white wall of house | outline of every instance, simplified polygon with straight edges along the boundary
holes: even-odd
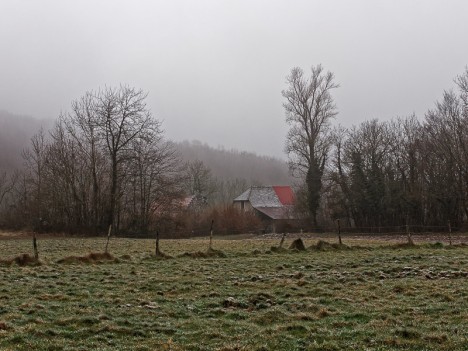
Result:
[[[240,209],[238,210],[242,210],[245,212],[254,210],[253,209],[253,208],[249,201],[235,201],[234,203],[234,207]]]

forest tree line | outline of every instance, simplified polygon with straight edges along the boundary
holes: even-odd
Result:
[[[463,74],[455,77],[455,89],[444,91],[441,99],[420,119],[413,115],[388,121],[369,120],[351,128],[334,127],[325,122],[319,136],[320,149],[316,152],[321,177],[320,202],[317,214],[319,225],[335,225],[338,218],[344,226],[357,227],[426,226],[447,227],[449,222],[454,227],[462,228],[466,223],[468,216],[468,67]],[[310,216],[307,181],[304,181],[299,193],[300,206],[305,216]]]
[[[181,143],[186,160],[172,143],[165,138],[160,121],[153,117],[145,102],[146,95],[142,90],[122,86],[87,93],[72,103],[70,111],[60,115],[52,129],[47,132],[41,129],[31,140],[30,147],[23,152],[25,167],[17,172],[0,172],[0,225],[7,228],[94,234],[105,233],[110,226],[114,232],[131,233],[193,231],[210,223],[214,217],[219,231],[229,232],[254,231],[262,228],[260,221],[250,214],[244,215],[230,207],[233,199],[251,185],[270,185],[255,179],[259,175],[255,171],[242,173],[245,177],[214,176],[211,167],[201,160],[192,158],[190,149],[207,147],[200,144]],[[314,133],[306,133],[295,125],[291,129],[285,149],[305,157],[290,158],[290,166],[296,177],[296,216],[301,219],[300,228],[331,227],[339,219],[345,227],[388,227],[408,224],[422,226],[446,226],[449,220],[454,227],[462,227],[468,219],[468,69],[455,79],[455,88],[443,93],[441,100],[420,119],[413,115],[388,121],[371,120],[350,128],[335,126],[330,122],[337,113],[328,89],[336,87],[331,74],[323,75],[322,67],[318,66],[312,70],[315,75],[307,84],[327,84],[321,91],[326,112],[314,111],[318,104],[312,105],[307,118],[317,117],[321,127]],[[207,205],[195,211],[184,211],[183,202],[189,195],[201,195]],[[295,114],[295,97],[285,90],[287,119],[290,123],[300,121]],[[302,71],[293,69],[290,84],[303,84]],[[287,178],[277,166],[272,166],[272,172],[281,172],[280,179]],[[252,153],[249,165],[259,163]],[[304,144],[304,135],[316,135]],[[308,152],[299,154],[305,144]],[[273,163],[264,158],[265,167]],[[301,160],[309,162],[308,168]],[[306,88],[306,94],[314,90]]]
[[[30,145],[22,151],[23,168],[15,171],[0,171],[0,226],[6,229],[27,229],[31,230],[91,234],[107,233],[110,225],[113,233],[128,234],[146,233],[160,230],[164,233],[182,231],[191,233],[205,227],[209,228],[212,218],[216,218],[218,228],[222,224],[224,231],[233,230],[238,232],[251,227],[258,228],[259,222],[254,216],[241,215],[231,208],[232,200],[253,184],[260,184],[266,181],[289,181],[286,163],[270,157],[261,157],[251,153],[214,149],[199,142],[172,143],[165,138],[160,122],[151,114],[145,103],[146,95],[143,91],[124,86],[87,93],[73,102],[69,112],[61,114],[50,130],[41,129],[31,138]],[[186,199],[194,195],[203,197],[202,208],[185,208]],[[219,164],[220,169],[213,168],[213,162]],[[14,156],[5,155],[14,162]]]

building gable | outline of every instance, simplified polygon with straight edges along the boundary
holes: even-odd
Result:
[[[234,199],[234,203],[239,204],[241,209],[252,208],[256,210],[268,218],[276,220],[279,219],[289,219],[293,218],[293,211],[294,197],[293,192],[290,186],[253,186]],[[245,204],[249,204],[249,207],[245,207]]]

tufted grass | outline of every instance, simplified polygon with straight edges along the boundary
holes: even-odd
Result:
[[[374,241],[347,241],[347,248],[321,244],[315,239],[304,240],[307,251],[271,250],[279,240],[214,240],[215,255],[192,254],[207,252],[207,240],[161,240],[161,250],[172,258],[162,259],[153,256],[154,240],[112,239],[110,245],[111,257],[89,256],[93,252],[102,252],[106,244],[103,238],[86,239],[58,238],[39,241],[40,265],[22,266],[12,263],[11,258],[31,251],[31,241],[18,239],[0,241],[0,259],[11,264],[0,264],[0,350],[340,350],[466,350],[468,343],[468,247],[418,243],[413,248]],[[293,240],[286,240],[284,247],[288,247]]]

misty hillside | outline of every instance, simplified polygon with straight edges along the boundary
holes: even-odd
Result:
[[[234,179],[244,179],[251,184],[291,184],[287,166],[285,162],[275,158],[257,155],[253,153],[215,148],[197,141],[174,142],[174,144],[184,162],[200,160],[210,169],[214,177],[225,180]],[[23,163],[21,154],[23,149],[29,147],[31,137],[43,126],[45,130],[51,127],[52,122],[36,119],[28,116],[16,115],[0,109],[0,170],[13,170],[22,167]]]
[[[292,183],[286,162],[282,160],[270,157],[257,155],[253,153],[234,150],[228,150],[211,147],[198,141],[174,143],[176,147],[185,162],[199,160],[203,162],[211,171],[213,176],[219,179],[246,179],[250,184],[279,185],[287,185]]]
[[[23,162],[21,154],[23,149],[30,146],[29,145],[31,137],[40,129],[41,125],[48,129],[52,123],[49,121],[39,120],[28,116],[16,115],[0,109],[0,170],[10,170],[22,167]]]

